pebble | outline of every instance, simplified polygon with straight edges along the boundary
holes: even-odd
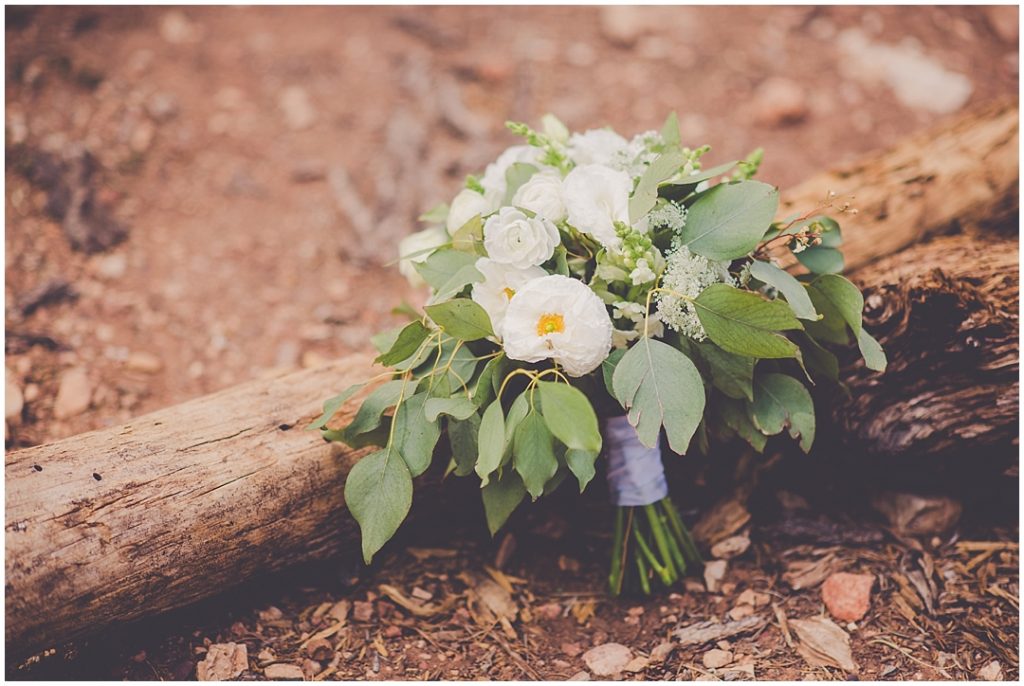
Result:
[[[174,44],[180,44],[192,41],[196,36],[196,31],[195,27],[189,20],[185,14],[176,10],[167,12],[160,18],[159,31],[162,38],[169,43]]]
[[[760,607],[766,605],[770,602],[771,598],[768,594],[756,592],[752,589],[746,589],[737,597],[737,604],[743,604],[750,605],[754,607]]]
[[[310,183],[324,180],[327,175],[327,166],[322,160],[301,160],[295,164],[292,169],[290,177],[293,182],[298,183]]]
[[[128,370],[151,374],[157,373],[163,369],[163,362],[159,357],[151,353],[139,351],[131,353],[125,363],[125,366]]]
[[[650,659],[638,656],[634,658],[624,666],[624,672],[637,673],[643,671],[650,665]]]
[[[562,615],[563,609],[561,605],[554,602],[546,603],[535,608],[536,615],[542,619],[552,620],[556,619]]]
[[[314,124],[317,118],[317,113],[307,92],[304,88],[297,86],[290,86],[283,91],[279,98],[279,105],[284,115],[287,126],[293,130],[302,130],[308,128]]]
[[[355,621],[366,622],[370,621],[372,619],[374,611],[374,607],[372,602],[361,601],[357,601],[353,603],[352,617]]]
[[[705,585],[708,592],[714,593],[719,590],[721,580],[724,578],[727,570],[727,561],[723,560],[713,560],[706,563],[704,570],[704,575]]]
[[[14,377],[13,373],[9,368],[5,368],[5,418],[16,423],[20,418],[24,405],[24,397],[21,389]]]
[[[74,367],[63,372],[60,378],[59,386],[54,406],[54,416],[59,419],[66,419],[80,414],[89,408],[92,399],[93,387],[86,371],[83,367]]]
[[[659,644],[652,649],[650,655],[650,660],[653,662],[661,662],[668,658],[674,649],[674,645],[670,642],[665,641]]]
[[[743,604],[739,604],[732,608],[728,613],[728,615],[732,620],[737,621],[746,617],[753,615],[755,611],[753,605]]]
[[[735,535],[721,541],[712,546],[711,553],[714,558],[725,559],[731,559],[743,554],[750,547],[751,541],[746,535]]]
[[[248,668],[247,648],[244,643],[213,644],[209,646],[206,656],[197,666],[197,677],[199,681],[223,681],[235,678]]]
[[[560,647],[562,652],[569,657],[576,657],[582,653],[582,648],[580,644],[575,642],[563,642]]]
[[[30,403],[33,402],[39,398],[41,394],[41,388],[38,384],[30,383],[24,388],[24,402]]]
[[[264,675],[271,680],[303,680],[304,676],[302,668],[292,664],[277,663],[267,666],[264,670]]]
[[[626,5],[611,5],[600,8],[600,27],[603,34],[608,40],[615,44],[627,47],[632,46],[645,30],[645,9]]]
[[[779,127],[799,123],[807,117],[809,110],[806,93],[803,87],[795,81],[781,77],[770,77],[761,83],[755,90],[753,101],[753,109],[756,120],[760,123],[774,127]]]
[[[590,681],[591,678],[589,673],[586,671],[581,671],[569,677],[568,681]]]
[[[822,585],[821,591],[823,601],[832,616],[840,621],[857,621],[864,617],[870,606],[871,590],[875,580],[874,576],[870,574],[855,574],[843,572],[837,572],[829,576]]]
[[[631,661],[633,657],[631,650],[622,644],[614,643],[606,643],[592,648],[583,654],[583,659],[590,671],[599,676],[609,676],[620,674]]]
[[[717,669],[725,666],[729,664],[733,661],[733,653],[716,648],[708,651],[702,657],[702,662],[706,669]]]
[[[176,117],[180,110],[180,106],[177,97],[171,93],[159,92],[150,96],[146,103],[146,112],[157,122],[166,122]]]
[[[96,273],[99,277],[110,280],[117,280],[125,275],[127,268],[127,257],[121,253],[113,253],[99,258],[96,262]]]
[[[978,678],[987,681],[1001,681],[1004,679],[1001,664],[997,661],[991,661],[979,670],[978,671]]]

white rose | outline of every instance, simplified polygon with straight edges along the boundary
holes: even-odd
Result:
[[[487,166],[480,180],[481,183],[488,195],[494,194],[500,203],[504,197],[507,187],[506,173],[513,164],[524,163],[540,166],[540,160],[543,153],[540,149],[529,145],[517,145],[507,149],[492,163]]]
[[[427,259],[434,249],[448,242],[449,237],[443,228],[438,226],[425,229],[407,236],[401,240],[398,247],[400,256],[399,269],[413,287],[419,287],[426,284],[415,268],[414,263],[421,263]]]
[[[556,223],[566,219],[566,212],[562,194],[562,181],[557,173],[536,173],[518,189],[512,200],[512,205],[530,210],[538,215]]]
[[[459,192],[452,201],[446,221],[447,232],[453,234],[476,215],[485,216],[496,210],[500,203],[500,199],[493,193],[485,195],[471,189],[467,188]]]
[[[494,261],[523,269],[541,264],[552,257],[555,248],[560,242],[558,230],[549,220],[539,217],[530,218],[523,211],[510,207],[505,207],[489,218],[484,225],[484,246],[489,257]]]
[[[520,269],[485,258],[479,258],[474,266],[484,277],[484,281],[472,285],[471,298],[487,312],[495,332],[499,332],[510,300],[523,286],[531,280],[547,276],[547,272],[542,268],[533,266],[526,269]]]
[[[615,222],[629,223],[629,196],[632,190],[632,182],[627,173],[598,165],[585,165],[576,167],[568,174],[563,183],[563,196],[569,223],[577,229],[593,236],[606,247],[619,248],[622,242],[615,229]]]
[[[629,151],[629,142],[618,134],[608,129],[598,129],[574,134],[570,137],[568,145],[570,158],[578,165],[597,164],[619,168],[622,165]]]
[[[558,364],[572,377],[582,376],[598,368],[608,355],[612,344],[612,323],[603,301],[582,281],[559,275],[550,275],[530,281],[517,292],[508,305],[502,327],[503,345],[506,355],[511,359],[529,362],[551,359]]]

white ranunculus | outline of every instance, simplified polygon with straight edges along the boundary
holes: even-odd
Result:
[[[597,164],[618,168],[624,163],[629,151],[630,143],[620,135],[608,129],[596,129],[574,134],[570,137],[568,145],[570,158],[578,165]]]
[[[470,297],[486,311],[491,321],[493,330],[499,333],[510,300],[528,281],[547,276],[547,272],[539,267],[530,267],[526,269],[520,269],[485,258],[479,258],[474,266],[484,277],[484,282],[474,283]]]
[[[447,232],[452,235],[466,223],[476,215],[486,216],[497,209],[502,199],[495,193],[483,194],[469,188],[465,188],[457,194],[451,203],[446,221]]]
[[[555,223],[562,221],[566,218],[566,212],[562,194],[562,180],[557,173],[536,173],[518,189],[512,200],[512,205],[525,208]]]
[[[585,165],[576,167],[568,174],[563,183],[563,196],[569,223],[577,229],[593,236],[606,247],[617,248],[622,244],[615,228],[615,222],[629,223],[629,196],[632,190],[632,182],[627,173],[599,165]]]
[[[413,287],[419,287],[426,284],[414,267],[414,263],[420,263],[426,260],[430,255],[432,250],[448,242],[449,238],[446,231],[441,226],[435,226],[420,231],[407,236],[399,242],[399,269]]]
[[[539,265],[552,257],[555,248],[560,242],[559,232],[552,222],[539,216],[531,218],[521,211],[512,207],[505,207],[489,218],[484,225],[484,246],[489,257],[494,261],[523,269]]]
[[[492,163],[487,166],[479,181],[489,196],[493,194],[497,197],[499,204],[504,197],[507,187],[506,173],[511,166],[516,163],[522,163],[533,164],[539,168],[542,151],[538,148],[528,145],[517,145],[507,149]]]
[[[517,292],[508,305],[502,327],[503,345],[506,355],[511,359],[528,362],[538,362],[545,359],[551,359],[562,367],[569,376],[582,376],[598,368],[608,355],[612,344],[612,323],[604,303],[583,281],[560,275],[550,275],[530,281]]]

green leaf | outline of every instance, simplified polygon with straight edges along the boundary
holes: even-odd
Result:
[[[850,338],[844,317],[828,297],[816,288],[813,283],[808,286],[808,293],[818,313],[822,315],[822,319],[815,322],[807,322],[805,326],[807,333],[817,340],[842,345],[850,343]]]
[[[602,363],[601,368],[604,384],[609,394],[615,396],[613,388],[613,376],[616,367],[626,352],[626,348],[618,348],[611,351],[611,352]]]
[[[505,206],[511,205],[512,200],[519,188],[527,182],[538,170],[536,166],[526,163],[518,162],[512,164],[507,170],[505,175],[506,179],[506,193],[502,205]]]
[[[816,321],[819,317],[807,292],[807,288],[799,281],[789,273],[768,262],[755,260],[751,263],[750,272],[753,277],[775,288],[783,295],[798,318]]]
[[[398,326],[378,332],[370,337],[371,343],[379,353],[384,353],[393,347],[404,327]]]
[[[532,409],[519,424],[515,431],[513,451],[515,471],[519,473],[527,490],[535,501],[543,493],[545,485],[558,469],[558,462],[554,453],[552,436],[540,414]]]
[[[429,398],[424,405],[424,413],[427,421],[436,421],[439,415],[444,414],[448,415],[458,420],[465,420],[476,412],[476,407],[465,395],[442,398]]]
[[[565,457],[568,468],[576,477],[578,481],[580,489],[580,493],[583,493],[586,487],[596,473],[595,464],[598,454],[584,450],[574,449],[569,449],[566,453]]]
[[[483,275],[476,269],[475,264],[464,266],[456,272],[438,289],[432,300],[436,302],[442,302],[451,298],[460,293],[467,285],[480,282],[484,280]]]
[[[495,400],[484,412],[480,425],[478,436],[479,455],[476,461],[475,470],[480,478],[483,486],[487,485],[490,476],[500,465],[506,449],[506,431],[503,410],[499,401]]]
[[[417,352],[420,346],[431,333],[420,321],[414,321],[402,329],[394,343],[387,351],[376,358],[376,362],[388,367],[393,366],[407,359]]]
[[[677,113],[673,110],[666,119],[661,130],[661,137],[666,146],[677,146],[681,145],[681,138]]]
[[[567,251],[564,245],[561,244],[556,247],[553,259],[554,263],[553,273],[565,276],[570,276],[570,272],[567,257]]]
[[[537,386],[540,395],[543,419],[551,433],[571,450],[581,450],[597,454],[601,451],[602,440],[595,411],[584,393],[574,387],[567,384],[552,382],[539,382]]]
[[[394,422],[394,444],[405,461],[413,478],[419,476],[429,467],[435,447],[440,437],[440,428],[437,420],[426,420],[424,408],[426,403],[430,401],[427,393],[423,392],[414,395],[403,402],[396,412]]]
[[[478,444],[479,428],[482,420],[478,414],[474,414],[463,421],[452,420],[448,422],[448,436],[454,462],[456,475],[462,477],[473,473],[479,455]]]
[[[482,243],[483,239],[483,222],[481,217],[478,213],[468,220],[452,234],[452,247],[457,250],[479,256],[477,249]]]
[[[757,181],[744,181],[736,183],[719,184],[700,196],[689,209],[686,222],[680,235],[682,241],[693,252],[713,260],[729,260],[741,257],[752,251],[758,244],[771,224],[778,208],[778,191],[771,186]]]
[[[644,217],[654,206],[657,200],[659,184],[675,175],[687,160],[679,149],[671,149],[654,159],[642,175],[629,201],[629,212],[630,222],[634,224]]]
[[[306,428],[312,430],[320,429],[324,428],[329,421],[340,408],[356,393],[367,384],[363,383],[350,386],[341,393],[325,401],[323,407],[323,413]]]
[[[754,400],[750,408],[751,417],[755,425],[765,434],[774,435],[779,433],[787,427],[792,438],[799,439],[800,448],[806,453],[810,450],[815,434],[815,419],[813,401],[806,387],[796,379],[784,374],[772,373],[760,376],[755,384]]]
[[[838,360],[834,354],[823,347],[812,337],[807,333],[803,333],[799,338],[804,359],[809,369],[816,372],[831,381],[837,382],[839,377],[839,369]]]
[[[385,383],[375,389],[368,395],[351,423],[341,431],[346,442],[351,438],[371,431],[380,426],[384,411],[396,404],[405,384],[402,380],[393,380]]]
[[[825,274],[815,279],[811,285],[832,304],[836,311],[856,335],[861,330],[862,316],[864,301],[863,296],[857,286],[844,277],[834,274]]]
[[[767,438],[754,424],[749,415],[744,402],[725,398],[720,398],[717,404],[718,413],[723,423],[732,430],[758,452],[763,452]]]
[[[463,341],[472,341],[494,335],[490,320],[486,312],[476,303],[471,300],[463,298],[459,298],[449,301],[427,306],[425,310],[432,320],[436,323],[448,334]]]
[[[489,401],[497,392],[494,388],[494,381],[496,376],[503,376],[503,372],[506,361],[505,355],[500,353],[487,362],[473,386],[472,397],[473,404],[479,408]]]
[[[865,329],[861,328],[857,335],[857,340],[860,351],[865,361],[866,367],[874,371],[885,372],[887,365],[887,358],[883,349],[876,339],[869,334]]]
[[[527,492],[519,475],[513,469],[506,469],[499,478],[483,487],[481,493],[488,527],[492,536],[501,528],[523,499]]]
[[[405,463],[393,449],[385,449],[371,453],[357,462],[348,475],[344,490],[345,503],[360,526],[364,561],[369,564],[375,554],[395,533],[410,509],[413,489],[411,475]]]
[[[785,337],[774,332],[803,328],[788,304],[779,300],[769,301],[754,293],[741,290],[725,284],[713,284],[703,291],[694,302],[698,317],[709,338],[725,351],[750,357],[770,359],[799,357],[799,348]]]
[[[845,265],[843,255],[838,249],[822,246],[813,246],[794,254],[799,262],[812,272],[818,274],[835,274],[843,271]]]
[[[445,378],[447,385],[435,384],[433,397],[443,397],[453,395],[457,392],[463,393],[468,392],[468,388],[479,361],[471,350],[452,338],[442,343],[440,356],[437,362],[438,372],[447,366],[449,370]],[[466,388],[462,387],[466,383]]]
[[[702,342],[695,345],[700,357],[707,364],[712,384],[729,398],[753,400],[753,378],[756,359],[727,352],[710,342]]]
[[[701,183],[723,175],[735,167],[738,162],[734,161],[703,170],[696,171],[692,174],[678,179],[672,184],[664,185],[659,188],[659,196],[677,201],[686,200],[695,190],[697,185]]]
[[[628,412],[629,422],[637,429],[638,437],[645,446],[654,447],[661,427],[665,427],[670,447],[679,454],[684,454],[703,414],[705,403],[705,391],[700,373],[687,356],[669,345],[649,338],[643,338],[627,351],[615,369],[612,382],[614,395]]]
[[[521,393],[513,402],[505,418],[505,438],[506,454],[510,456],[513,443],[516,429],[531,409],[528,398],[526,393]]]
[[[449,206],[445,203],[440,203],[422,214],[418,217],[418,221],[435,224],[444,224],[447,218],[449,211]]]
[[[474,265],[479,256],[450,248],[440,248],[434,252],[422,262],[413,262],[414,267],[424,280],[436,290],[444,286],[449,279],[462,268],[468,265]]]

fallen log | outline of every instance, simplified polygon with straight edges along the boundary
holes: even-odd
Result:
[[[300,561],[339,554],[356,547],[355,524],[344,511],[343,480],[359,454],[323,442],[315,433],[300,430],[318,413],[321,401],[353,382],[369,377],[369,358],[353,357],[321,368],[253,382],[142,417],[123,425],[8,454],[6,462],[6,642],[9,652],[24,654],[123,622],[173,609],[219,592],[254,575],[273,571]],[[939,209],[921,206],[960,192],[964,180],[987,175],[992,156],[957,158],[958,174],[933,176],[924,195],[893,191],[888,215],[861,218],[857,233],[862,239],[846,241],[849,264],[865,264],[879,254],[867,236],[882,241],[888,232],[910,230],[910,241],[957,225],[969,208],[973,220],[983,220],[987,208],[1006,207],[1006,183],[978,185],[971,204],[942,203]],[[985,129],[1008,116],[1002,110],[980,120],[972,113],[939,132],[940,139],[970,120]],[[841,175],[868,189],[874,182],[875,165],[857,165]],[[909,225],[894,225],[896,205]],[[903,161],[907,153],[899,147],[894,154]],[[918,141],[917,148],[927,150],[930,143]],[[803,207],[798,196],[786,202]],[[825,187],[821,179],[805,187]]]

